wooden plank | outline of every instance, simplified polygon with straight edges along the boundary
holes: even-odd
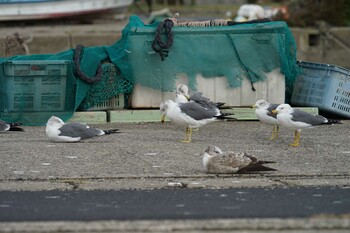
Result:
[[[107,122],[107,113],[104,111],[90,111],[88,112],[75,112],[73,116],[67,121],[70,122],[79,122],[89,124],[102,124]]]
[[[128,122],[132,123],[137,122],[160,122],[161,118],[161,114],[159,110],[110,110],[112,111],[108,111],[108,116],[109,122]]]
[[[112,110],[107,112],[109,122],[128,122],[132,123],[137,122],[160,122],[161,114],[159,110]],[[234,113],[233,117],[237,118],[239,120],[257,120],[255,114],[255,110],[251,108],[232,108],[228,109],[224,109],[221,111],[229,113]],[[318,108],[298,108],[304,111],[314,114],[318,114]]]

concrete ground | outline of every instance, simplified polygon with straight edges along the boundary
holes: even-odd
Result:
[[[184,129],[173,124],[145,123],[102,124],[97,126],[105,129],[118,127],[122,130],[121,134],[107,136],[80,143],[52,143],[46,138],[44,127],[26,127],[26,133],[0,133],[1,148],[0,153],[0,191],[11,190],[24,190],[81,189],[85,190],[102,189],[138,189],[183,188],[273,187],[333,186],[350,187],[350,137],[349,133],[350,121],[344,121],[343,125],[326,126],[303,131],[301,135],[301,146],[295,149],[287,145],[292,142],[293,133],[282,129],[278,141],[268,141],[272,128],[255,121],[240,121],[236,122],[218,122],[204,127],[193,134],[193,143],[187,144],[179,142],[184,136]],[[184,232],[286,232],[291,233],[298,232],[349,232],[350,224],[350,216],[319,216],[306,219],[228,219],[169,221],[107,221],[85,222],[44,222],[0,223],[0,232],[169,232],[173,231]],[[104,25],[96,27],[87,25],[22,27],[1,27],[0,43],[4,41],[6,35],[16,32],[34,36],[33,41],[28,44],[31,54],[43,54],[56,53],[74,48],[79,44],[87,46],[111,45],[118,40],[127,21],[116,24]],[[261,174],[237,175],[212,175],[204,173],[201,162],[201,156],[206,147],[211,144],[216,145],[225,150],[247,151],[262,159],[274,160],[278,163],[271,165],[279,171]],[[328,50],[327,54],[319,54],[324,50],[319,46],[312,48],[301,39],[308,36],[314,29],[292,29],[298,48],[298,60],[315,61],[347,66],[347,51],[336,47]],[[5,48],[1,45],[0,57],[5,57]],[[334,29],[334,33],[342,32],[347,29]],[[18,54],[16,49],[11,55]]]
[[[46,136],[44,127],[25,127],[26,132],[0,133],[1,148],[0,181],[0,191],[9,190],[23,190],[80,189],[86,190],[101,189],[148,189],[171,188],[216,188],[239,187],[264,187],[333,186],[350,187],[350,134],[350,120],[344,120],[342,125],[324,126],[302,131],[300,148],[294,148],[287,145],[293,141],[293,132],[282,129],[279,138],[275,141],[268,140],[272,128],[257,121],[216,122],[201,128],[198,132],[193,132],[193,143],[180,143],[184,136],[184,129],[170,122],[162,123],[112,123],[93,125],[102,129],[119,128],[122,133],[104,136],[77,143],[51,143]],[[166,222],[144,221],[127,222],[121,221],[93,222],[88,224],[76,222],[69,223],[0,223],[0,232],[62,232],[58,229],[80,232],[109,232],[113,231],[144,232],[148,231],[157,232],[178,230],[185,232],[201,232],[204,228],[211,232],[225,231],[268,232],[290,230],[287,232],[318,232],[322,230],[329,232],[343,232],[350,227],[350,216],[319,216],[315,219],[256,219],[212,220],[209,228],[208,221],[170,221]],[[207,145],[215,145],[224,150],[245,151],[261,159],[277,161],[272,166],[279,171],[260,174],[230,175],[214,175],[204,173],[202,165],[202,155]],[[251,227],[251,221],[255,221],[255,227]]]

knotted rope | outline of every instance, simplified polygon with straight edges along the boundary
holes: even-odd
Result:
[[[85,75],[81,69],[81,59],[84,47],[84,46],[79,44],[74,51],[73,59],[74,65],[74,70],[76,75],[81,79],[86,82],[90,84],[95,83],[101,80],[103,72],[101,62],[98,66],[96,74],[94,77],[89,77]]]

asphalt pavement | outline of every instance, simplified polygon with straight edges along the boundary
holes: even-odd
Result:
[[[80,190],[72,191],[66,190],[62,191],[54,190],[46,191],[0,192],[0,205],[4,211],[0,212],[0,222],[45,221],[86,221],[109,220],[166,220],[205,219],[268,218],[303,218],[321,215],[337,215],[341,216],[350,214],[350,189],[342,187],[316,187],[299,188],[242,188],[220,189],[168,189],[146,190]]]
[[[45,127],[25,127],[26,132],[9,132],[0,134],[1,145],[0,184],[0,191],[38,191],[59,190],[63,191],[115,190],[201,189],[254,188],[292,188],[319,187],[328,188],[337,187],[346,190],[350,185],[350,133],[350,121],[344,120],[342,125],[324,126],[302,131],[300,148],[289,147],[292,142],[294,133],[283,128],[280,132],[280,137],[275,141],[268,141],[272,128],[255,121],[216,122],[205,126],[193,134],[191,143],[182,143],[185,133],[185,129],[172,123],[111,123],[94,126],[104,129],[120,128],[121,134],[107,135],[77,143],[51,143],[45,135]],[[253,174],[235,174],[221,175],[205,174],[202,165],[202,155],[207,145],[216,145],[223,150],[244,151],[254,155],[261,159],[277,161],[272,166],[278,171]],[[302,229],[307,230],[326,229],[330,232],[340,232],[349,226],[349,215],[333,216],[325,219],[329,227],[325,227],[320,219],[298,219],[288,228],[280,228],[289,230]],[[0,223],[1,232],[22,232],[15,229],[30,229],[29,225],[5,223]],[[127,222],[115,224],[111,223],[113,229],[127,229]],[[277,230],[283,224],[277,219],[270,229]],[[145,229],[156,229],[144,227],[143,221],[134,232],[141,232]],[[259,220],[257,225],[263,226],[267,220]],[[102,227],[94,229],[98,232],[104,232]],[[189,228],[183,227],[183,232],[190,232]],[[59,223],[51,224],[51,226],[62,227]],[[40,229],[40,223],[36,223],[36,230]],[[49,232],[59,232],[55,227]],[[197,226],[202,226],[208,222],[203,222]],[[6,204],[0,211],[6,210]],[[131,220],[133,226],[138,225]]]

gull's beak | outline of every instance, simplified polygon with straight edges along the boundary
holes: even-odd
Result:
[[[273,115],[274,114],[277,114],[278,112],[278,110],[274,109],[276,110],[272,110]]]
[[[189,102],[190,100],[190,96],[189,95],[185,95],[186,98]]]
[[[252,108],[256,108],[256,105],[255,104],[250,107]]]
[[[165,121],[165,114],[162,114],[161,119],[161,123],[164,123]]]

